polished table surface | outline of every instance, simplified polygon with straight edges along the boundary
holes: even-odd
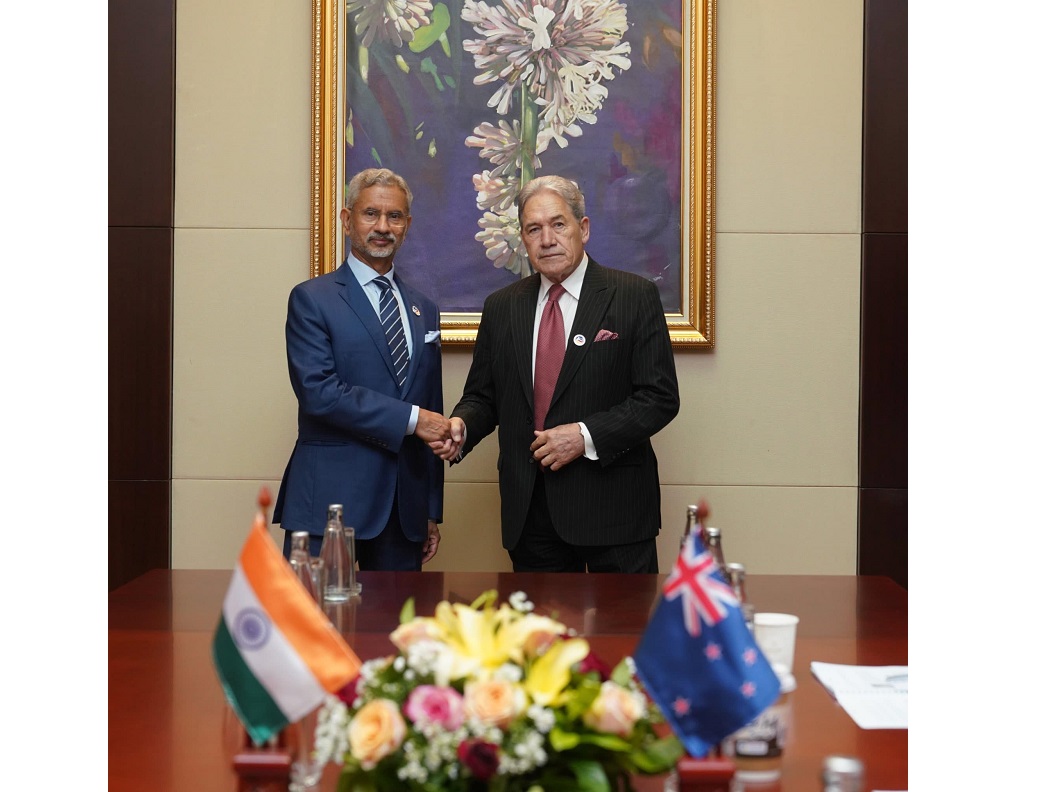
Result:
[[[235,784],[226,744],[228,712],[210,655],[211,640],[231,574],[228,570],[154,570],[109,593],[109,790],[233,792]],[[793,699],[793,717],[780,783],[754,789],[814,792],[820,788],[819,773],[823,758],[830,754],[855,755],[864,761],[866,790],[907,790],[908,730],[861,730],[810,673],[811,660],[862,665],[907,665],[907,592],[888,578],[868,576],[804,576],[748,575],[748,596],[758,610],[792,613],[800,616],[794,666],[797,687]],[[388,634],[396,627],[403,602],[412,595],[418,615],[431,615],[439,600],[470,602],[487,589],[496,589],[502,597],[523,590],[542,612],[583,633],[597,653],[610,663],[634,652],[665,575],[611,575],[450,572],[384,573],[362,572],[363,597],[328,608],[328,614],[363,660],[393,653]],[[330,765],[322,783],[323,790],[335,788],[336,770]],[[661,779],[640,779],[640,790],[663,789]]]

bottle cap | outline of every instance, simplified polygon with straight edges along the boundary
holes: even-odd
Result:
[[[707,526],[704,529],[708,537],[720,537],[720,529],[715,527]]]
[[[823,781],[834,781],[844,779],[862,779],[863,765],[859,759],[849,756],[833,755],[825,758],[823,765]]]

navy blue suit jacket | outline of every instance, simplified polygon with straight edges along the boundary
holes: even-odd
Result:
[[[300,283],[290,292],[286,324],[286,340],[290,379],[298,401],[298,438],[285,471],[272,518],[287,531],[304,530],[315,536],[324,533],[328,504],[343,503],[345,524],[355,528],[357,539],[372,539],[385,528],[397,490],[400,521],[407,538],[422,542],[427,536],[427,520],[442,520],[444,465],[421,438],[405,434],[413,405],[442,414],[443,408],[439,309],[433,302],[396,275],[396,281],[409,318],[413,347],[406,381],[400,394],[382,325],[368,297],[345,262],[334,272]]]

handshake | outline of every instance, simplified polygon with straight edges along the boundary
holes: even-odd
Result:
[[[435,454],[443,460],[454,460],[459,457],[465,438],[466,432],[464,422],[458,417],[448,418],[436,412],[420,409],[417,425],[414,433],[421,439],[426,442]]]

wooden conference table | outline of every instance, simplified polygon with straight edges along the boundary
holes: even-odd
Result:
[[[153,570],[109,594],[109,791],[234,792],[235,782],[226,742],[228,712],[210,655],[211,642],[231,571],[193,570]],[[782,779],[772,786],[747,788],[790,792],[818,790],[822,759],[829,754],[855,755],[864,761],[867,790],[907,790],[908,730],[861,730],[810,673],[811,660],[862,665],[907,665],[907,592],[888,578],[864,576],[799,576],[749,575],[746,584],[751,601],[759,610],[792,613],[800,616],[794,666],[797,688],[794,694],[792,728],[785,751]],[[470,602],[484,590],[495,589],[505,598],[514,591],[525,591],[541,613],[552,615],[588,638],[594,651],[611,664],[634,651],[665,575],[528,574],[459,572],[380,573],[361,573],[363,598],[329,608],[328,613],[362,660],[392,653],[389,638],[406,598],[414,596],[417,615],[431,615],[439,600]],[[640,790],[663,790],[663,778],[637,780]],[[331,764],[323,779],[322,790],[335,789],[336,769]]]

